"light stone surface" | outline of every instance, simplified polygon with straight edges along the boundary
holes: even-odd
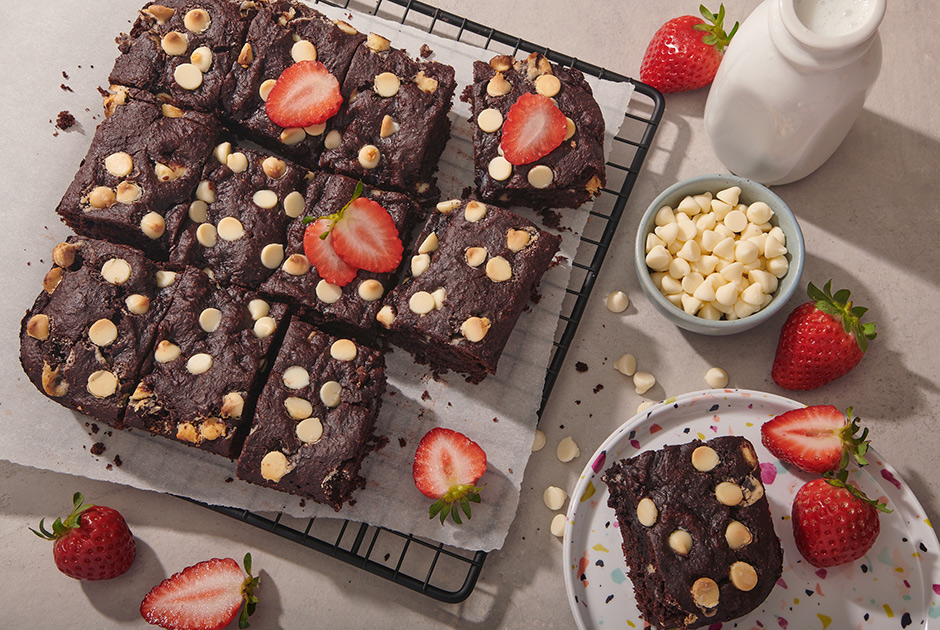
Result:
[[[713,155],[701,120],[708,89],[668,96],[666,113],[594,289],[595,297],[620,289],[634,297],[628,316],[612,316],[597,298],[590,303],[540,425],[551,445],[572,434],[587,455],[632,414],[641,398],[611,364],[627,350],[658,376],[656,386],[642,397],[659,399],[701,388],[702,373],[717,363],[734,375],[735,386],[785,395],[809,404],[852,405],[871,429],[875,447],[913,490],[934,522],[940,520],[940,479],[934,471],[940,436],[932,429],[940,414],[940,355],[932,321],[940,300],[940,255],[934,245],[940,222],[934,194],[940,166],[940,113],[937,88],[923,78],[940,56],[932,3],[891,2],[881,29],[884,51],[883,69],[860,117],[835,156],[801,182],[774,188],[799,215],[808,253],[803,279],[852,288],[857,303],[867,305],[880,330],[867,358],[850,375],[814,392],[789,393],[774,385],[769,374],[776,338],[787,313],[735,338],[708,338],[680,331],[657,314],[641,295],[633,266],[633,228],[649,202],[667,185],[689,176],[726,171]],[[260,628],[343,627],[498,628],[575,628],[563,585],[562,540],[552,535],[541,494],[548,484],[573,490],[586,458],[562,465],[550,448],[534,454],[527,467],[519,510],[502,550],[489,554],[474,594],[461,606],[438,602],[286,540],[167,495],[0,462],[0,561],[9,576],[0,600],[8,627],[148,628],[137,612],[143,594],[170,574],[198,560],[252,553],[255,570],[262,572],[261,602],[251,624]],[[0,71],[0,88],[19,97],[0,101],[0,136],[7,140],[0,154],[5,216],[24,207],[48,212],[42,250],[16,244],[36,241],[36,234],[6,230],[7,273],[0,275],[3,290],[24,281],[38,288],[48,267],[48,252],[68,231],[50,214],[75,170],[42,173],[42,187],[23,187],[46,156],[64,154],[77,166],[101,117],[88,95],[104,84],[116,52],[112,42],[144,2],[86,3],[79,20],[62,0],[45,4],[44,41],[101,40],[100,56],[76,55],[74,45],[45,47],[35,63],[8,63]],[[565,0],[520,0],[516,2],[435,0],[435,5],[622,74],[637,76],[646,41],[665,19],[694,11],[696,4],[671,0],[628,7],[614,0],[597,0],[580,11]],[[49,546],[26,529],[66,513],[73,492],[81,490],[88,499],[121,510],[138,540],[138,558],[127,574],[114,580],[80,583],[57,573]],[[20,60],[31,47],[19,25],[36,20],[30,3],[12,3],[0,28],[0,51],[7,60]],[[15,331],[26,304],[3,302],[3,360],[19,373],[15,388],[32,388],[15,364]],[[81,125],[55,138],[48,120],[65,108],[73,113]],[[753,0],[725,0],[728,18],[742,20],[758,3]],[[35,584],[51,585],[55,599],[36,597]],[[100,457],[102,468],[116,453],[106,452]],[[588,372],[575,371],[575,361],[586,362]],[[396,10],[384,2],[382,14]]]

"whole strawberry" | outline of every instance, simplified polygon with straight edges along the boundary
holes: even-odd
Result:
[[[792,508],[792,522],[797,549],[810,564],[817,567],[829,567],[853,561],[863,556],[873,545],[880,531],[878,511],[890,512],[885,505],[871,500],[858,488],[847,483],[847,471],[843,468],[834,476],[830,475],[808,482],[797,492]]]
[[[699,8],[704,19],[688,15],[672,19],[661,26],[648,45],[641,64],[640,80],[664,93],[673,93],[698,89],[712,83],[723,56],[724,49],[737,31],[738,23],[734,24],[730,33],[726,34],[723,29],[725,10],[722,3],[716,16],[703,5]]]
[[[802,304],[793,311],[783,325],[772,368],[772,378],[781,387],[792,390],[811,390],[826,384],[848,373],[860,362],[868,347],[868,341],[876,337],[874,322],[861,324],[860,319],[868,309],[853,305],[849,298],[851,293],[844,289],[832,294],[830,280],[822,291],[810,282],[807,292],[813,301]]]
[[[64,521],[60,518],[55,519],[50,533],[44,526],[44,519],[40,521],[39,530],[29,529],[41,538],[55,541],[53,552],[55,563],[59,570],[70,577],[81,580],[100,580],[114,578],[126,572],[134,561],[136,553],[136,542],[121,514],[109,507],[85,504],[82,493],[75,493],[73,497],[73,510]]]

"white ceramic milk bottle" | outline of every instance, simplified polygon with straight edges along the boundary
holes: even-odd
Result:
[[[861,109],[881,67],[881,46],[878,29],[886,8],[886,0],[764,0],[745,21],[728,48],[709,93],[704,118],[706,131],[716,155],[731,172],[768,184],[784,184],[806,177],[824,163],[844,140]]]

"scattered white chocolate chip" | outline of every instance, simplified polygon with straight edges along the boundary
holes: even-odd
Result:
[[[692,585],[691,592],[694,602],[702,608],[709,609],[716,607],[719,602],[719,587],[715,581],[707,577],[703,577],[696,580]]]
[[[557,537],[563,537],[567,521],[566,515],[562,513],[558,513],[553,518],[550,526],[550,530],[553,535]]]
[[[220,414],[224,417],[240,418],[243,414],[245,401],[243,396],[237,392],[230,392],[224,395],[220,409]]]
[[[284,248],[282,244],[272,243],[265,246],[260,253],[260,258],[263,266],[269,269],[277,269],[280,265],[284,258]]]
[[[730,568],[730,578],[732,583],[738,590],[745,591],[750,591],[757,585],[758,577],[757,573],[753,566],[743,561],[737,561],[732,564]]]
[[[577,445],[571,437],[567,436],[558,444],[556,451],[556,455],[559,460],[563,462],[568,462],[576,458],[580,455],[580,451]]]
[[[535,88],[538,93],[548,98],[552,98],[558,94],[561,88],[561,82],[557,77],[551,74],[544,74],[535,79]]]
[[[229,241],[236,241],[242,238],[245,234],[245,230],[241,222],[237,219],[233,217],[224,217],[219,222],[217,228],[217,235],[224,240]],[[212,225],[210,224],[202,224],[205,225]]]
[[[325,280],[321,279],[318,283],[315,289],[315,293],[318,299],[328,304],[332,304],[339,300],[342,296],[342,288]]]
[[[292,45],[291,52],[291,56],[294,62],[309,61],[317,61],[317,50],[314,44],[307,40],[299,40]]]
[[[380,129],[380,137],[385,138],[394,135],[400,129],[400,125],[390,117],[392,116],[386,114],[383,118]]]
[[[726,387],[729,382],[729,378],[726,372],[722,369],[718,367],[712,367],[705,373],[705,380],[709,387],[718,389]]]
[[[274,191],[267,189],[257,190],[253,195],[252,200],[255,205],[264,209],[272,209],[277,205],[278,201],[277,195]]]
[[[740,486],[731,482],[720,482],[715,489],[715,495],[718,501],[724,505],[733,507],[741,503],[744,499],[743,492]]]
[[[320,389],[319,394],[322,403],[331,408],[338,406],[341,401],[342,386],[337,381],[331,380],[323,384]]]
[[[425,291],[418,291],[411,296],[409,300],[409,307],[415,314],[424,315],[434,310],[435,306],[433,296],[429,293]]]
[[[167,340],[161,340],[155,348],[154,355],[154,359],[159,363],[167,363],[175,360],[180,356],[181,352],[180,347]]]
[[[114,204],[116,200],[116,198],[114,190],[106,186],[96,186],[88,195],[87,199],[90,206],[97,209],[103,209],[108,208]]]
[[[443,306],[446,299],[446,290],[444,287],[440,287],[430,294],[434,300],[434,306],[435,310],[440,310]]]
[[[295,420],[301,420],[310,417],[313,412],[313,407],[311,403],[305,399],[293,396],[285,398],[284,403],[283,402],[289,416]]]
[[[645,393],[655,385],[656,381],[655,377],[650,373],[642,371],[636,371],[633,375],[633,380],[636,393],[641,395]]]
[[[466,339],[472,343],[477,343],[483,340],[491,326],[490,320],[485,317],[470,317],[461,324],[460,332]]]
[[[105,158],[105,168],[110,174],[116,177],[124,177],[130,174],[133,169],[133,161],[131,156],[125,152],[117,152],[110,155]]]
[[[164,218],[156,212],[149,212],[140,220],[140,228],[144,235],[153,240],[160,238],[164,234],[166,226]]]
[[[459,207],[461,203],[461,199],[452,199],[439,202],[436,206],[437,211],[443,214],[447,214]]]
[[[566,132],[564,138],[565,141],[569,140],[573,136],[576,131],[576,125],[571,118],[566,117]]]
[[[657,404],[655,401],[645,400],[638,405],[637,410],[637,415],[644,412]]]
[[[198,242],[203,246],[209,248],[214,247],[217,243],[217,239],[218,235],[216,227],[210,223],[201,223],[196,230],[196,237]]]
[[[357,347],[355,343],[348,339],[337,339],[331,346],[330,352],[332,358],[341,361],[352,361],[357,355]]]
[[[622,291],[618,291],[620,290],[609,293],[606,299],[606,306],[608,310],[614,313],[623,313],[629,305],[629,297]]]
[[[430,255],[425,253],[426,254],[419,254],[412,257],[410,267],[411,273],[413,277],[418,277],[427,270],[430,264]]]
[[[202,73],[206,72],[211,68],[213,57],[211,49],[206,46],[199,46],[190,56],[190,63],[194,66]]]
[[[100,271],[101,275],[107,282],[117,285],[121,285],[130,279],[132,269],[129,263],[123,259],[119,258],[111,258],[104,263]]]
[[[196,223],[203,223],[207,221],[208,217],[208,205],[203,200],[195,200],[189,205],[188,215],[191,220]]]
[[[708,472],[715,468],[720,462],[719,456],[715,450],[708,446],[702,445],[693,450],[691,457],[691,461],[694,468],[701,472]]]
[[[537,189],[544,189],[552,184],[554,177],[554,173],[550,167],[546,165],[536,165],[530,169],[527,175],[527,180],[531,186]]]
[[[245,43],[242,47],[236,60],[238,64],[245,68],[251,64],[254,60],[254,54],[253,49],[250,43]]]
[[[634,355],[627,353],[621,356],[614,364],[614,368],[622,374],[626,376],[632,376],[635,374],[637,367],[637,361]]]
[[[488,175],[497,181],[506,181],[512,174],[512,164],[506,160],[503,156],[496,156],[488,163]]]
[[[752,534],[746,526],[738,521],[732,520],[728,525],[725,532],[725,538],[728,545],[732,550],[736,550],[752,542]]]
[[[319,418],[314,417],[310,417],[299,422],[295,429],[298,439],[305,444],[312,444],[317,442],[322,438],[323,432],[323,427]]]
[[[492,133],[498,131],[501,127],[503,123],[503,116],[500,111],[494,108],[488,108],[481,111],[477,117],[477,123],[479,128],[486,133]]]
[[[354,27],[348,23],[342,20],[334,20],[335,24],[344,32],[350,35],[358,35],[358,30]]]
[[[142,11],[149,13],[152,17],[156,19],[158,25],[164,25],[175,12],[175,10],[166,6],[157,4],[152,4]]]
[[[211,355],[204,353],[197,353],[191,357],[187,362],[186,367],[189,372],[195,375],[203,374],[211,368],[213,361]]]
[[[176,31],[169,31],[161,40],[161,47],[166,54],[172,56],[180,56],[185,54],[188,47],[188,37],[183,33]]]
[[[198,89],[203,84],[203,73],[197,66],[191,63],[184,63],[177,66],[174,71],[174,79],[179,86],[190,91]]]
[[[116,375],[109,371],[103,370],[98,370],[89,375],[86,387],[88,392],[97,398],[106,398],[114,394],[117,390],[119,385],[119,381]]]
[[[199,8],[188,11],[184,17],[184,26],[190,31],[196,33],[201,33],[208,29],[211,22],[209,13],[205,9]]]
[[[511,252],[519,252],[527,246],[531,240],[531,235],[527,230],[521,229],[517,230],[512,228],[507,229],[506,246]]]
[[[215,203],[215,195],[214,184],[207,180],[202,180],[197,186],[195,195],[197,199],[209,204]]]
[[[672,550],[681,555],[687,555],[691,550],[693,543],[693,539],[688,531],[681,529],[677,529],[671,533],[668,539],[668,544]]]
[[[648,497],[645,497],[638,502],[636,511],[638,520],[644,527],[652,527],[656,522],[658,518],[658,510],[652,499]]]
[[[379,96],[386,97],[391,97],[398,93],[400,86],[400,80],[398,76],[391,72],[383,72],[375,77],[374,82],[374,90]]]
[[[156,272],[155,277],[155,283],[158,288],[166,288],[170,286],[175,282],[177,275],[174,271],[161,270]]]
[[[306,387],[310,384],[310,379],[308,371],[301,366],[294,366],[289,367],[285,370],[282,376],[282,380],[285,387],[289,389],[296,390]]]
[[[247,170],[249,166],[249,162],[246,155],[242,152],[235,152],[225,156],[224,162],[233,173],[241,173]]]
[[[365,279],[359,286],[357,291],[360,298],[367,302],[373,302],[383,297],[385,290],[381,282],[375,279]]]
[[[289,472],[290,466],[287,458],[281,451],[269,451],[262,459],[260,465],[260,472],[262,477],[266,480],[277,483]]]
[[[435,232],[431,232],[420,245],[418,249],[418,254],[428,254],[436,251],[439,245],[439,240],[437,235]]]
[[[263,81],[259,87],[259,95],[262,101],[266,101],[271,91],[274,87],[276,80],[274,79],[268,79]]]
[[[386,329],[390,328],[394,321],[396,316],[391,306],[385,304],[379,311],[376,316],[376,320],[382,324]]]
[[[44,362],[41,378],[43,390],[49,395],[53,397],[61,397],[67,393],[69,386],[68,381],[65,380],[61,372],[62,366],[58,366],[54,369],[46,362]]]
[[[531,451],[534,452],[540,451],[546,445],[547,439],[545,433],[539,429],[536,429],[533,439],[533,442],[531,447]]]
[[[558,510],[562,508],[567,498],[567,494],[564,489],[554,486],[549,486],[543,493],[543,500],[546,506],[551,510]]]
[[[102,347],[110,345],[117,339],[118,333],[117,326],[111,320],[102,318],[93,323],[89,328],[88,333],[89,340],[97,346]]]
[[[324,148],[328,150],[332,150],[337,148],[340,146],[342,138],[341,133],[337,130],[334,129],[327,133],[326,137],[324,139]]]
[[[376,146],[370,144],[362,147],[359,152],[358,157],[359,164],[366,169],[373,169],[377,167],[381,160],[381,154],[379,150]]]
[[[497,283],[506,281],[512,279],[512,268],[508,261],[500,256],[496,256],[489,259],[486,264],[485,269],[485,273],[490,280]]]
[[[498,97],[508,94],[511,90],[511,85],[505,78],[502,72],[497,72],[489,81],[487,84],[487,94],[492,97]]]
[[[301,276],[307,273],[311,269],[311,264],[305,255],[300,253],[295,253],[287,257],[283,264],[282,268],[284,272],[292,276]]]
[[[269,156],[263,160],[261,165],[264,174],[273,179],[278,179],[286,174],[287,167],[286,163],[282,160],[272,156]]]
[[[203,310],[199,316],[199,322],[201,329],[208,333],[214,333],[218,328],[222,319],[222,313],[219,309],[210,307]]]
[[[292,146],[301,143],[306,137],[306,133],[305,128],[295,127],[283,129],[279,136],[279,140],[284,144],[288,146]]]
[[[481,247],[470,247],[465,250],[465,258],[468,265],[475,268],[481,265],[486,259],[488,254],[485,248]]]
[[[40,313],[32,316],[28,321],[26,327],[27,334],[31,337],[40,341],[44,341],[49,337],[50,331],[50,318],[45,314]]]
[[[254,324],[253,328],[253,332],[256,338],[265,338],[273,334],[277,328],[277,323],[275,319],[269,316],[264,316],[257,319]]]
[[[464,216],[467,221],[473,223],[482,220],[486,214],[486,205],[477,201],[469,201],[465,208]]]

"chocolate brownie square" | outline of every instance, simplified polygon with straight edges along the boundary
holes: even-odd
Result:
[[[782,572],[782,548],[774,530],[772,518],[761,481],[758,460],[752,445],[744,437],[724,436],[705,442],[698,440],[643,453],[610,465],[603,477],[610,493],[608,505],[615,510],[623,540],[623,549],[637,604],[646,621],[657,628],[695,628],[726,622],[751,612],[766,599]]]
[[[479,382],[488,374],[495,374],[499,358],[517,320],[527,305],[544,272],[549,268],[561,239],[539,228],[531,222],[507,210],[472,200],[440,202],[418,237],[410,263],[410,276],[389,294],[377,316],[393,341],[439,371],[453,370],[466,374],[470,382]]]
[[[372,434],[386,384],[384,357],[380,352],[347,339],[332,337],[295,318],[289,324],[285,338],[258,403],[255,419],[237,464],[237,476],[249,482],[306,497],[339,510],[366,481],[358,474],[361,462],[381,441]]]
[[[39,390],[63,406],[88,415],[113,427],[121,428],[126,402],[141,373],[149,363],[157,326],[169,306],[174,289],[170,281],[172,275],[134,249],[101,241],[74,236],[54,248],[53,256],[54,265],[45,277],[42,291],[22,321],[20,335],[20,360],[27,375]]]
[[[184,203],[191,197],[219,131],[219,125],[212,117],[159,102],[145,92],[119,90],[108,98],[109,116],[99,125],[83,162],[57,208],[62,220],[80,234],[131,245],[144,250],[154,258],[165,259],[175,239],[186,210]]]
[[[448,117],[456,84],[452,67],[440,63],[411,60],[404,51],[391,48],[388,39],[371,33],[366,43],[359,47],[352,60],[342,88],[346,101],[336,116],[329,121],[330,131],[326,133],[320,167],[350,176],[382,189],[399,191],[419,200],[436,197],[435,173],[439,159],[449,136],[450,122]]]
[[[284,70],[297,62],[305,60],[319,61],[342,84],[354,52],[366,38],[345,22],[332,20],[306,5],[286,0],[276,0],[265,4],[253,19],[247,32],[246,41],[222,87],[221,114],[225,120],[258,143],[296,162],[312,168],[316,167],[329,123],[302,128],[282,128],[268,118],[265,108],[267,95]]]
[[[503,55],[496,56],[488,63],[474,61],[474,82],[469,91],[474,129],[474,180],[480,198],[491,203],[539,208],[552,207],[578,207],[598,195],[606,181],[604,153],[604,118],[590,87],[580,71],[551,63],[542,55],[534,52],[522,61]],[[500,148],[503,124],[510,109],[522,95],[534,92],[552,99],[568,120],[568,131],[562,143],[547,155],[529,164],[513,166],[503,157]]]
[[[109,82],[169,96],[175,106],[212,113],[218,108],[222,83],[242,47],[250,19],[255,13],[254,2],[238,2],[226,0],[162,0],[158,3],[148,3],[140,11],[130,33],[117,38],[120,52],[110,73]]]
[[[351,282],[342,287],[329,283],[321,277],[315,266],[311,266],[304,255],[303,238],[307,226],[302,219],[296,219],[288,226],[285,253],[287,257],[284,265],[270,276],[261,287],[261,292],[279,299],[285,299],[302,308],[305,314],[315,323],[340,334],[369,338],[376,327],[376,317],[383,297],[394,284],[394,275],[390,273],[377,273],[361,270]],[[358,182],[344,176],[319,173],[311,179],[307,187],[305,216],[318,217],[336,213],[351,201]],[[388,211],[405,245],[412,229],[421,212],[417,205],[403,194],[364,187],[361,196],[375,201]]]
[[[125,417],[126,427],[138,428],[234,459],[237,455],[249,423],[269,353],[287,316],[287,305],[268,302],[241,288],[217,286],[202,270],[189,267],[178,275],[173,303],[158,328],[153,353],[153,369],[143,377],[131,396]]]
[[[308,171],[290,162],[263,152],[234,147],[227,141],[217,146],[206,166],[197,188],[177,244],[171,252],[170,262],[179,266],[189,265],[208,270],[217,282],[223,285],[235,284],[252,290],[256,289],[283,263],[287,224],[304,212],[304,193]]]

